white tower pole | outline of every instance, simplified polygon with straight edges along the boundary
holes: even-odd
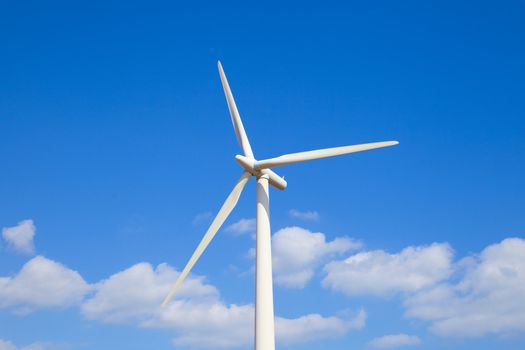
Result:
[[[262,175],[257,178],[256,198],[257,202],[256,209],[256,288],[255,315],[255,350],[275,350],[274,320],[273,291],[272,272],[271,238],[269,208],[269,175]]]

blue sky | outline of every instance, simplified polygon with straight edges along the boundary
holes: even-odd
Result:
[[[275,259],[281,261],[274,274],[279,349],[366,349],[390,346],[426,349],[522,349],[525,344],[525,145],[525,45],[524,2],[461,2],[273,3],[198,3],[191,5],[157,2],[18,3],[7,0],[0,5],[0,131],[0,183],[2,243],[0,250],[0,349],[137,349],[252,348],[249,323],[253,305],[254,283],[250,221],[255,215],[253,179],[248,185],[237,207],[196,267],[172,314],[159,314],[156,305],[193,250],[241,172],[233,156],[239,153],[216,67],[219,58],[226,71],[256,157],[262,158],[311,149],[394,139],[401,142],[397,147],[280,168],[289,185],[285,192],[271,191]],[[299,255],[286,253],[302,243],[312,248]],[[215,307],[224,318],[217,322],[208,312]],[[244,219],[246,229],[226,228]]]

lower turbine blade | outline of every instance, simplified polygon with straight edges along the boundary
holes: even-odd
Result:
[[[250,173],[244,172],[225,201],[217,215],[214,219],[203,238],[199,244],[191,257],[181,273],[178,277],[174,285],[162,304],[163,308],[168,303],[177,289],[179,287],[211,241],[219,229],[236,205],[243,190],[251,175]]]

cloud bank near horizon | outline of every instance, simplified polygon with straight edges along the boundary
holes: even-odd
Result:
[[[272,236],[276,284],[288,288],[303,288],[315,275],[316,268],[322,271],[321,285],[325,288],[351,297],[357,295],[396,298],[400,300],[406,317],[426,322],[430,331],[442,337],[477,337],[489,334],[505,335],[525,331],[525,260],[525,239],[509,238],[488,246],[478,254],[455,260],[452,248],[446,243],[407,247],[396,253],[379,250],[363,251],[361,243],[346,237],[337,237],[330,241],[323,233],[310,231],[300,227],[288,227],[278,231]],[[190,275],[168,307],[162,310],[159,305],[179,273],[168,264],[160,264],[155,267],[146,262],[136,264],[94,283],[87,283],[79,272],[39,254],[25,263],[18,272],[10,276],[0,277],[0,308],[21,315],[49,308],[61,309],[75,307],[86,320],[103,323],[132,325],[141,328],[157,328],[171,330],[173,334],[173,344],[177,346],[233,348],[250,344],[253,336],[254,304],[225,303],[216,287],[208,283],[205,276]],[[313,313],[292,318],[276,317],[276,334],[280,344],[295,344],[317,339],[339,337],[365,326],[367,315],[363,308],[329,317]],[[390,340],[394,343],[403,337],[389,337],[370,342],[375,348]]]

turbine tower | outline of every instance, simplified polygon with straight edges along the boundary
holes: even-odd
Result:
[[[330,148],[310,151],[288,154],[273,158],[261,160],[255,158],[248,139],[222,66],[219,60],[218,68],[236,136],[243,153],[235,156],[236,161],[240,164],[244,171],[227,198],[191,257],[162,304],[163,307],[168,303],[177,289],[179,287],[236,205],[241,194],[250,177],[254,176],[257,180],[256,187],[256,283],[255,318],[255,350],[275,350],[273,293],[270,220],[269,211],[269,185],[283,191],[286,187],[288,182],[271,170],[271,168],[302,162],[342,155],[396,145],[397,141],[378,142]]]

